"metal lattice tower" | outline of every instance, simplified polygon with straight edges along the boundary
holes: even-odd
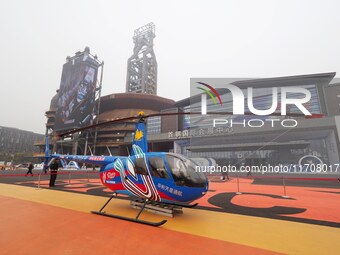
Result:
[[[133,50],[133,54],[128,60],[127,69],[126,92],[143,93],[152,94],[157,95],[157,63],[155,55],[153,48],[153,40],[155,37],[155,26],[152,22],[135,30],[134,33],[133,41],[135,45]]]

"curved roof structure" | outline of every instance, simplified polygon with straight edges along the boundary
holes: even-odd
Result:
[[[139,111],[145,109],[152,110],[158,112],[164,109],[171,108],[175,106],[175,101],[173,100],[149,94],[133,93],[117,93],[101,97],[100,114],[111,110],[120,109],[140,109]]]
[[[175,107],[175,101],[154,95],[137,93],[118,93],[101,97],[100,108],[100,112],[98,118],[99,123],[112,120],[126,117],[135,116],[142,110],[145,114],[152,114],[161,112],[163,110]],[[104,152],[107,145],[111,148],[117,147],[124,142],[124,136],[130,135],[134,131],[135,125],[135,121],[125,121],[127,122],[116,123],[105,126],[98,129],[96,147],[104,147]]]

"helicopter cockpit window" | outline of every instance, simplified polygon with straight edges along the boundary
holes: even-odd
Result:
[[[148,175],[147,167],[145,163],[145,159],[143,158],[136,158],[134,163],[135,165],[135,172],[138,174],[144,175]]]
[[[166,158],[169,167],[176,185],[180,186],[197,187],[204,187],[206,183],[206,177],[202,174],[195,171],[195,163],[186,158],[182,157],[176,155],[168,154]]]
[[[159,157],[149,157],[148,159],[150,167],[151,175],[155,177],[162,178],[170,179],[166,169],[163,159]]]

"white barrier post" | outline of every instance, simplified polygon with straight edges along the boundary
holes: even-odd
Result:
[[[38,176],[38,185],[37,189],[40,190],[40,185],[41,177],[41,173],[39,173]]]
[[[239,182],[239,178],[237,173],[237,190],[236,194],[242,194],[240,191]]]
[[[282,175],[283,185],[283,189],[284,195],[281,197],[285,198],[289,198],[289,196],[287,196],[286,192],[286,188],[285,179]]]

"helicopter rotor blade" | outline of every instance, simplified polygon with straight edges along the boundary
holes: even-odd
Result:
[[[140,117],[132,116],[134,117],[129,117],[117,119],[112,120],[91,125],[84,127],[71,130],[64,133],[58,134],[59,137],[64,137],[64,136],[72,134],[86,130],[92,129],[98,127],[115,123],[115,122],[119,122],[133,120],[137,119]]]
[[[64,136],[83,131],[115,123],[119,122],[135,120],[146,119],[152,117],[157,117],[182,115],[202,115],[202,113],[200,112],[173,112],[171,113],[159,113],[149,114],[145,115],[141,114],[134,116],[127,117],[123,118],[115,119],[95,124],[80,128],[74,129],[58,135],[60,137],[64,137]],[[207,115],[233,115],[233,112],[207,112]],[[290,114],[286,116],[297,117],[304,117],[304,115],[302,114],[294,113],[290,113]],[[281,116],[281,114],[279,113],[273,113],[268,116]],[[250,112],[246,112],[242,115],[254,115],[254,114]]]
[[[64,133],[59,134],[59,137],[64,137],[64,136],[83,131],[95,128],[100,127],[111,124],[119,122],[129,121],[132,120],[136,120],[145,119],[150,117],[163,116],[173,116],[177,115],[202,114],[198,112],[193,113],[183,112],[177,112],[175,113],[160,113],[144,115],[140,115],[122,118],[116,119],[111,120],[103,122],[96,124],[91,125],[84,127],[71,130]]]

